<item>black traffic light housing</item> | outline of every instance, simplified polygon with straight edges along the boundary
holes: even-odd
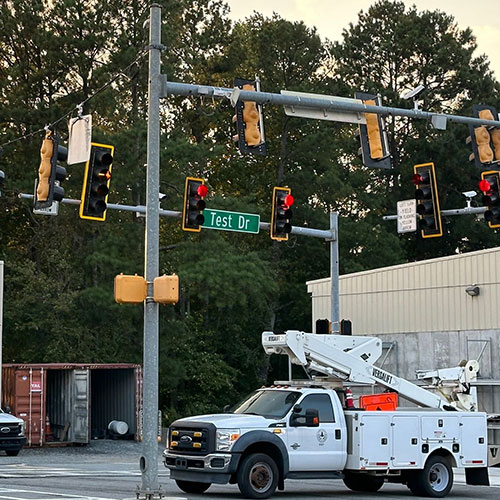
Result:
[[[366,120],[366,124],[360,124],[358,131],[358,138],[360,142],[360,147],[358,153],[362,158],[362,161],[365,166],[371,168],[379,168],[390,169],[392,166],[385,123],[383,116],[375,113],[365,113]],[[367,105],[382,105],[381,97],[376,95],[360,92],[355,92],[355,98],[360,100]]]
[[[240,153],[249,153],[263,155],[267,155],[267,147],[264,138],[263,121],[262,106],[250,101],[237,101],[235,108],[235,114],[232,118],[236,125],[236,135],[233,139],[237,142]],[[234,81],[234,86],[243,90],[256,91],[256,81],[237,78]]]
[[[270,230],[270,235],[271,239],[279,241],[287,241],[292,228],[291,220],[292,218],[292,212],[291,207],[294,201],[290,188],[286,187],[274,187],[273,191],[272,212]]]
[[[182,229],[185,231],[200,232],[204,221],[203,211],[207,205],[204,199],[207,193],[207,189],[205,185],[205,179],[188,177],[187,176],[185,184],[184,202],[182,220]]]
[[[489,170],[500,161],[500,129],[496,128],[491,128],[484,125],[477,126],[470,124],[469,129],[470,135],[466,138],[466,143],[470,144],[472,148],[472,152],[468,159],[475,162],[476,167],[482,170],[486,169]],[[484,105],[473,105],[473,116],[482,119],[499,121],[498,113],[495,107]]]
[[[413,181],[415,185],[415,198],[417,201],[416,211],[419,216],[418,222],[418,226],[421,231],[421,237],[426,238],[439,237],[443,234],[440,208],[438,195],[437,182],[433,163],[427,163],[414,166],[414,172]]]
[[[99,221],[104,221],[106,217],[107,201],[108,197],[114,151],[114,146],[95,143],[91,143],[91,148],[89,161],[85,164],[85,169],[80,208],[80,218]]]
[[[38,174],[38,178],[36,184],[34,204],[34,209],[50,208],[54,201],[61,201],[64,197],[65,192],[60,183],[66,178],[67,174],[65,167],[58,164],[58,161],[66,162],[68,153],[67,148],[63,146],[59,143],[59,137],[51,131],[47,130],[40,152],[41,159]]]
[[[484,218],[488,223],[490,228],[500,228],[500,171],[486,171],[481,173],[482,180],[480,183],[480,188],[483,193],[482,201],[488,208],[484,214]]]

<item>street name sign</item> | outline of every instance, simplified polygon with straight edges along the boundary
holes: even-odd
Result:
[[[203,228],[232,231],[258,234],[260,225],[260,215],[226,211],[222,210],[205,209],[203,213],[205,220],[202,226]]]
[[[402,200],[397,202],[397,213],[398,233],[413,232],[417,230],[416,209],[416,199],[410,199],[408,200]]]

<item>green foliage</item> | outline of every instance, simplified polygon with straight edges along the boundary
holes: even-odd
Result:
[[[432,130],[426,122],[395,118],[388,122],[395,169],[389,172],[369,171],[359,163],[353,125],[287,117],[280,108],[265,106],[266,136],[269,156],[241,156],[232,142],[234,110],[228,102],[172,97],[161,108],[161,192],[166,194],[161,208],[182,211],[185,176],[200,176],[208,180],[207,207],[259,214],[264,222],[270,221],[272,187],[280,184],[291,187],[295,199],[293,225],[328,229],[330,210],[340,213],[340,269],[345,273],[493,246],[499,237],[484,224],[463,216],[444,221],[446,236],[438,241],[423,241],[415,235],[396,235],[395,222],[382,222],[382,214],[395,212],[396,200],[413,197],[410,179],[415,163],[435,162],[443,209],[464,206],[461,192],[474,187],[479,174],[466,163],[465,126],[450,123],[447,132]],[[476,42],[470,29],[460,30],[451,16],[439,11],[421,12],[398,1],[378,0],[345,30],[341,42],[322,41],[313,27],[257,13],[233,25],[227,17],[228,7],[220,0],[162,0],[163,36],[162,72],[171,80],[232,88],[234,77],[251,78],[258,73],[264,91],[277,92],[282,89],[350,97],[357,89],[381,94],[387,104],[397,107],[409,106],[399,95],[419,84],[431,87],[420,104],[426,110],[470,115],[473,102],[498,105],[498,88],[485,56],[475,56]],[[170,421],[182,415],[218,411],[260,384],[287,376],[287,367],[278,358],[270,362],[260,346],[261,331],[268,329],[310,329],[310,299],[304,282],[330,275],[329,244],[317,239],[291,235],[287,243],[272,242],[266,232],[256,235],[205,230],[200,233],[182,233],[178,219],[160,218],[160,272],[180,276],[181,290],[179,305],[160,308],[160,405]],[[5,261],[4,362],[142,362],[143,312],[141,306],[120,306],[113,301],[113,277],[118,274],[143,274],[145,220],[130,212],[108,211],[106,223],[79,220],[75,206],[61,204],[59,217],[33,216],[30,204],[16,194],[32,192],[38,166],[41,132],[5,147],[0,166],[8,174],[0,204],[0,259]],[[0,129],[3,142],[38,131],[81,104],[94,118],[93,140],[116,146],[109,202],[133,205],[145,204],[147,145],[147,57],[137,58],[149,42],[143,26],[150,9],[140,0],[62,0],[55,2],[4,0],[0,2]],[[83,180],[83,165],[72,165],[64,185],[68,197],[79,199]],[[59,121],[59,133],[66,138],[66,121]],[[120,73],[111,86],[102,86]]]

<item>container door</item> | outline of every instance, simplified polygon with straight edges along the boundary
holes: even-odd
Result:
[[[74,369],[72,376],[73,380],[72,387],[72,407],[70,431],[70,441],[77,443],[89,443],[89,369]]]
[[[27,446],[41,446],[44,440],[45,398],[45,372],[43,368],[25,368],[16,370],[15,379],[15,395],[13,412],[25,421],[26,427]]]

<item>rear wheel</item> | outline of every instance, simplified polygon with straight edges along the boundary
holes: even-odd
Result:
[[[379,490],[384,484],[384,480],[382,477],[365,474],[356,473],[350,472],[345,472],[343,480],[346,487],[353,491],[362,492],[375,492]]]
[[[435,455],[430,457],[426,463],[424,469],[415,472],[408,478],[408,486],[413,494],[417,496],[422,496],[436,498],[441,498],[447,496],[453,485],[453,472],[449,460],[443,457]]]
[[[176,480],[177,486],[183,491],[187,493],[192,493],[197,494],[204,493],[211,485],[211,483],[206,483],[194,482],[190,481]]]
[[[243,459],[237,473],[237,482],[241,493],[245,498],[260,499],[265,499],[270,497],[275,491],[278,483],[279,475],[278,468],[274,460],[269,455],[257,453],[249,455]]]
[[[19,454],[20,450],[6,450],[6,454],[9,456],[17,456]]]

